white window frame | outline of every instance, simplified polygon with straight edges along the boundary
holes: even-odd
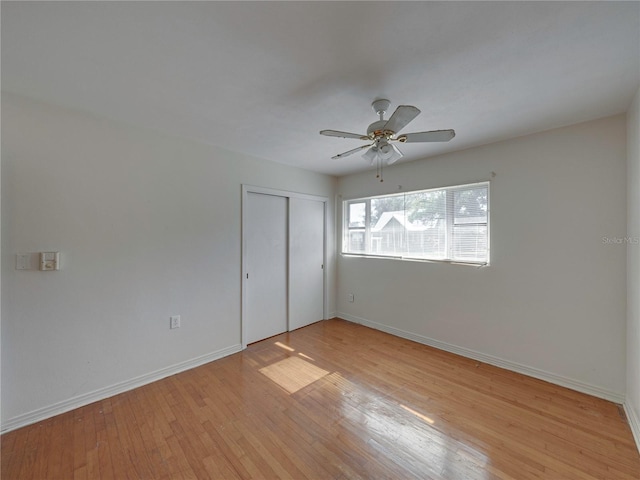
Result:
[[[353,257],[376,258],[396,259],[421,262],[440,262],[480,266],[489,265],[490,251],[490,181],[418,190],[407,191],[399,193],[342,199],[342,236],[341,255]],[[371,245],[371,200],[382,198],[436,191],[446,191],[445,236],[445,258],[437,258],[413,257],[409,255],[394,255],[379,253],[350,251],[350,232],[363,232],[365,249],[367,245]],[[454,193],[458,191],[476,188],[481,186],[487,187],[487,219],[486,223],[487,235],[486,241],[487,245],[487,255],[485,261],[478,261],[454,257],[453,242],[453,234],[454,220],[453,203]],[[365,203],[365,226],[349,226],[349,206],[355,203]],[[483,226],[486,224],[482,222],[475,225]]]

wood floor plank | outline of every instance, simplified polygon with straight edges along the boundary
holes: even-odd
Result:
[[[541,480],[640,480],[640,457],[629,427],[616,406],[610,402],[334,318],[253,344],[242,352],[1,436],[1,479],[207,479],[326,479]]]

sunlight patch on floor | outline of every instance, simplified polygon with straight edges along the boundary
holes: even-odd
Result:
[[[329,372],[314,365],[298,357],[290,357],[258,370],[261,373],[291,394],[296,392],[329,374]]]
[[[279,347],[292,352],[296,350],[280,342],[275,342],[275,345]]]
[[[434,420],[402,404],[399,406],[408,412],[411,413],[417,417],[431,425],[435,424],[434,423]]]

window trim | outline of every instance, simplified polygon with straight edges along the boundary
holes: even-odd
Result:
[[[441,263],[481,267],[490,265],[490,215],[491,205],[490,180],[470,183],[446,186],[384,194],[370,196],[342,198],[341,240],[340,255],[344,257],[384,259],[429,263]],[[365,245],[370,244],[371,227],[370,223],[371,215],[371,200],[389,197],[444,190],[447,197],[445,205],[446,216],[445,225],[446,230],[445,239],[445,252],[450,257],[444,258],[433,258],[413,257],[406,255],[384,255],[372,253],[362,253],[345,251],[349,244],[350,232],[356,230],[363,230]],[[487,219],[486,223],[487,233],[487,253],[486,260],[482,261],[467,260],[450,258],[453,256],[452,233],[455,225],[453,215],[453,197],[456,190],[464,190],[471,189],[477,186],[487,187]],[[349,206],[360,200],[365,204],[365,225],[361,227],[349,227]],[[484,223],[474,223],[468,225],[477,225],[484,226]]]

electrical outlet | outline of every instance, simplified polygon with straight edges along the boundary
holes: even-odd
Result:
[[[170,329],[173,329],[180,328],[181,324],[181,319],[179,315],[175,315],[177,316],[171,316],[170,319]]]
[[[354,301],[354,295],[353,293],[349,293],[348,296],[348,301],[351,303],[355,302]]]

